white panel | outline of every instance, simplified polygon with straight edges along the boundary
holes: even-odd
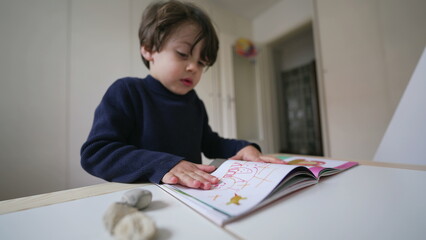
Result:
[[[200,99],[204,102],[209,118],[209,123],[213,130],[217,132],[221,132],[220,122],[221,120],[220,116],[220,112],[218,104],[220,103],[218,88],[219,88],[218,84],[219,80],[216,76],[218,70],[216,65],[207,69],[203,74],[201,80],[198,84],[196,88],[196,92]]]
[[[219,36],[221,46],[219,50],[218,59],[220,63],[220,88],[222,104],[222,109],[223,137],[228,138],[236,138],[236,118],[234,82],[234,72],[232,57],[232,46],[236,39],[236,36],[231,35],[222,33]]]
[[[131,47],[130,36],[135,37],[134,33],[130,34],[131,18],[129,1],[101,0],[76,0],[71,2],[71,46],[70,105],[69,122],[70,139],[69,156],[70,187],[86,186],[101,181],[89,175],[80,166],[80,148],[88,136],[92,123],[95,110],[106,90],[116,79],[130,75],[131,71],[131,51],[139,51]]]
[[[423,109],[426,104],[426,47],[423,54],[403,95],[397,109],[377,151],[374,159],[375,161],[417,164],[426,165],[426,111]]]
[[[259,112],[259,124],[260,128],[259,135],[259,144],[262,148],[262,152],[266,154],[277,153],[279,148],[279,137],[276,133],[278,127],[277,104],[276,100],[277,96],[275,83],[270,79],[274,79],[274,75],[272,51],[269,46],[260,46],[260,50],[256,59],[255,71],[256,73],[256,90],[258,97],[257,105]]]
[[[256,62],[242,57],[238,55],[234,52],[232,56],[233,60],[235,92],[236,115],[237,131],[237,138],[244,139],[251,141],[259,142],[260,138],[260,129],[259,122],[261,116],[257,104],[259,97],[256,90],[256,76],[255,72]]]
[[[66,59],[67,49],[67,1],[47,0],[31,1],[9,0],[0,2],[0,30],[1,34],[0,49],[0,157],[1,164],[0,171],[0,199],[12,198],[64,189],[66,185],[66,99],[67,63]]]

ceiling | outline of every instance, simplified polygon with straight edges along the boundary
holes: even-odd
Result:
[[[252,20],[260,14],[282,0],[207,0],[211,3],[215,5],[229,10],[247,19]]]

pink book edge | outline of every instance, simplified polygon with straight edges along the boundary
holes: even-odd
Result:
[[[357,165],[359,164],[356,162],[347,162],[343,164],[332,168],[329,169],[332,169],[345,170]],[[323,167],[312,167],[308,169],[315,175],[316,179],[317,178],[319,177],[319,173],[324,169],[327,169]]]

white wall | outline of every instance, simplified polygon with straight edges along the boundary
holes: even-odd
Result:
[[[349,0],[341,1],[323,0],[319,1],[313,0],[300,1],[290,0],[283,0],[253,21],[253,32],[255,40],[263,44],[269,43],[299,27],[309,20],[314,22],[315,44],[319,67],[320,95],[323,114],[322,119],[326,137],[326,154],[332,157],[339,158],[372,160],[376,150],[399,100],[426,42],[426,29],[423,25],[426,21],[426,1],[416,0]]]
[[[67,29],[68,13],[67,1],[47,0],[32,1],[18,0],[0,1],[0,140],[0,199],[23,196],[48,191],[52,191],[67,188],[67,159],[66,154],[67,140],[66,115],[68,58],[67,60],[68,33]]]
[[[312,20],[313,16],[313,0],[282,0],[276,4],[253,20],[253,40],[258,43],[270,43],[288,33]]]
[[[318,26],[324,87],[327,110],[331,156],[338,158],[344,158],[372,160],[393,113],[426,43],[426,29],[423,25],[426,21],[426,1],[410,0],[353,0],[339,1],[324,0],[316,2],[316,18]]]
[[[80,148],[87,137],[92,124],[94,111],[106,90],[114,80],[126,76],[145,76],[148,72],[142,63],[138,52],[137,25],[140,20],[141,12],[149,3],[148,1],[82,0],[72,0],[70,8],[71,13],[70,22],[70,77],[69,90],[70,94],[69,107],[69,187],[85,186],[89,183],[97,183],[102,181],[86,173],[80,166]]]
[[[87,137],[93,120],[93,114],[108,86],[118,78],[126,76],[145,76],[148,72],[140,60],[137,32],[142,11],[152,0],[39,0],[35,1],[19,0],[1,0],[0,5],[0,157],[1,164],[0,173],[0,200],[88,185],[102,181],[87,174],[80,166],[80,148]],[[230,33],[243,36],[252,34],[250,24],[237,16],[200,1],[195,1],[207,9],[220,33]],[[220,109],[219,84],[216,80],[220,70],[218,65],[208,70],[197,90],[206,103],[207,110],[212,113]],[[220,127],[220,116],[209,114],[214,127]]]
[[[280,72],[292,69],[311,62],[315,59],[315,53],[312,26],[306,26],[294,33],[273,45],[274,52],[276,57],[276,62],[277,68]]]

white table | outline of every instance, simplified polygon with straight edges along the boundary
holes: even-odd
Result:
[[[421,171],[360,165],[349,170],[327,178],[323,178],[321,183],[297,192],[258,212],[236,222],[228,224],[225,228],[245,239],[377,239],[426,239],[426,171]]]
[[[166,193],[154,184],[124,184],[110,183],[5,201],[0,202],[0,230],[0,239],[112,239],[102,225],[102,217],[107,207],[112,203],[119,200],[124,192],[131,188],[142,187],[153,192],[153,202],[145,212],[156,221],[158,229],[157,239],[365,239],[426,239],[426,167],[368,162],[361,162],[361,165],[333,176],[321,180],[319,184],[298,191],[236,222],[231,223],[222,228],[217,226]]]
[[[33,239],[41,239],[45,240],[49,239],[62,240],[91,239],[95,240],[104,239],[113,239],[103,226],[102,217],[109,205],[116,201],[120,201],[121,197],[126,190],[107,194],[74,200],[62,203],[15,212],[0,215],[0,239],[4,240]],[[157,186],[152,184],[144,185],[130,185],[130,187],[140,187],[149,190],[153,193],[153,201],[144,212],[155,220],[157,226],[158,232],[155,239],[235,239],[235,236],[210,222],[166,193]],[[58,195],[54,194],[49,197],[61,201],[61,193]],[[123,188],[129,188],[129,186],[123,184]],[[103,188],[108,187],[108,184],[102,186]],[[46,197],[40,196],[41,200]]]

